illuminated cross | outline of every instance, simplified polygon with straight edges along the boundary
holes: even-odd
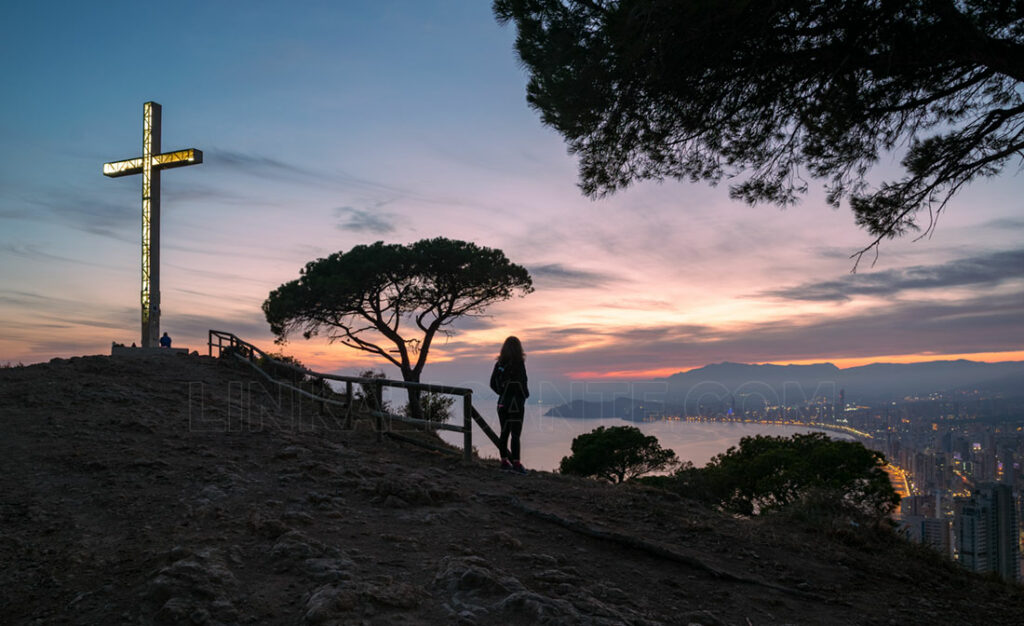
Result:
[[[142,173],[142,238],[141,303],[142,347],[157,347],[160,334],[159,232],[160,228],[160,170],[202,163],[203,157],[201,150],[191,148],[161,154],[161,105],[155,102],[146,102],[144,106],[143,157],[103,164],[103,174],[109,177],[117,177]]]

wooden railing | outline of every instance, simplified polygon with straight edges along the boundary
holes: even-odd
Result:
[[[373,390],[366,396],[372,400],[366,412],[374,418],[378,442],[385,435],[395,439],[446,452],[451,450],[393,432],[390,427],[392,421],[411,424],[422,427],[459,432],[463,434],[463,459],[468,462],[472,460],[472,422],[476,423],[496,447],[508,458],[508,451],[501,446],[500,440],[472,404],[472,390],[468,388],[376,378],[345,376],[318,372],[277,359],[250,343],[229,332],[210,329],[208,343],[209,355],[214,357],[214,347],[218,356],[230,348],[236,358],[248,364],[270,382],[321,403],[342,406],[346,411],[346,423],[351,428],[353,405],[353,385],[358,384],[365,390]],[[462,425],[458,426],[391,413],[384,411],[383,387],[392,387],[459,396],[462,398]],[[324,396],[319,396],[303,389],[295,384],[275,378],[256,362],[257,355],[265,363],[292,371],[301,377],[308,376],[322,381],[329,380],[345,382],[345,402]]]

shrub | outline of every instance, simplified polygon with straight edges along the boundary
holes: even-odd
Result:
[[[448,421],[451,417],[451,411],[455,400],[453,396],[447,394],[428,392],[421,392],[419,395],[420,404],[422,408],[422,419],[439,423]],[[411,417],[416,416],[411,406],[407,403],[402,410],[404,416]]]
[[[629,426],[599,427],[591,432],[575,437],[571,445],[572,455],[562,458],[559,470],[564,474],[594,477],[614,483],[619,483],[639,477],[651,472],[674,468],[679,462],[673,450],[662,449],[656,437],[644,435],[639,429]]]
[[[241,345],[230,345],[221,349],[219,358],[227,360],[232,362],[236,360],[236,355],[249,360],[252,356],[252,351],[248,347]]]
[[[272,377],[279,380],[288,381],[295,384],[317,380],[316,378],[302,373],[288,366],[292,366],[307,369],[298,359],[292,356],[281,353],[268,353],[269,359],[265,357],[260,357],[257,364],[268,374]]]
[[[375,385],[371,383],[359,383],[357,388],[354,392],[354,402],[368,409],[375,409],[377,402],[374,398],[376,393]],[[386,375],[383,372],[370,369],[362,371],[358,374],[358,378],[369,379],[386,379]],[[379,410],[386,412],[391,412],[390,402],[381,399]]]
[[[746,515],[786,509],[810,522],[841,519],[878,525],[889,517],[900,500],[883,468],[885,461],[884,455],[866,448],[859,442],[833,440],[823,433],[809,433],[783,437],[758,436],[742,438],[739,444],[716,456],[702,469],[686,464],[664,485],[684,495],[716,504],[729,511]]]

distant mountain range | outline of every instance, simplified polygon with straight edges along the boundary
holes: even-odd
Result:
[[[726,362],[710,365],[662,378],[630,384],[630,392],[607,393],[605,397],[594,398],[592,393],[551,409],[547,415],[565,417],[622,417],[628,419],[640,419],[643,415],[662,411],[695,413],[702,407],[709,410],[739,406],[749,406],[753,403],[790,406],[819,398],[838,403],[841,391],[847,402],[874,402],[900,399],[909,396],[926,396],[931,393],[976,390],[989,394],[1024,396],[1024,361],[988,363],[963,360],[905,364],[879,363],[843,369],[829,363],[806,365],[756,365]]]
[[[825,393],[830,386],[845,390],[847,398],[870,399],[876,400],[959,390],[978,389],[989,392],[1024,393],[1024,362],[985,363],[960,359],[953,361],[937,361],[905,364],[891,363],[878,363],[842,369],[830,363],[807,365],[755,365],[725,362],[675,374],[661,380],[668,384],[672,393],[686,392],[702,385],[718,383],[737,393],[766,386],[781,390],[791,387],[798,386],[810,395],[818,387]]]

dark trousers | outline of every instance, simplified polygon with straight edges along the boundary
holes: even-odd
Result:
[[[502,448],[508,448],[511,454],[511,459],[514,463],[520,460],[520,439],[523,423],[524,414],[522,408],[516,409],[506,405],[498,405],[497,410],[499,421],[501,428],[500,440]]]

